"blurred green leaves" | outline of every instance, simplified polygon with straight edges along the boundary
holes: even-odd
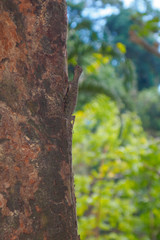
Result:
[[[127,112],[121,115],[114,102],[104,95],[99,95],[88,104],[84,106],[83,110],[77,112],[74,130],[73,147],[74,168],[76,173],[75,180],[77,200],[77,211],[79,223],[79,231],[81,235],[81,239],[94,240],[98,239],[101,240],[106,239],[119,240],[124,239],[143,240],[152,239],[154,235],[156,240],[160,239],[160,231],[159,227],[160,215],[160,206],[159,202],[160,194],[160,141],[147,137],[142,128],[141,122],[135,113]]]
[[[160,70],[159,65],[159,59],[139,46],[131,42],[129,35],[129,30],[133,30],[142,38],[157,49],[158,45],[156,41],[159,31],[159,10],[153,9],[150,0],[135,1],[133,8],[124,8],[122,1],[98,0],[81,0],[77,1],[68,0],[69,29],[68,38],[68,51],[69,77],[72,78],[74,66],[78,63],[84,68],[83,74],[80,80],[78,105],[74,130],[73,151],[77,200],[77,210],[81,239],[94,240],[160,240],[160,206],[159,202],[160,194],[160,140],[149,136],[144,131],[141,124],[153,136],[159,136],[159,119],[160,115],[158,86]],[[106,9],[107,5],[117,10],[110,15],[100,17],[98,13],[99,9]],[[143,3],[144,11],[139,11],[139,2]],[[142,123],[137,115],[141,117]],[[94,14],[97,10],[97,15]]]
[[[151,89],[147,89],[139,93],[136,103],[136,108],[138,113],[142,120],[145,131],[146,129],[151,134],[154,136],[159,136],[160,134],[160,93],[159,93],[157,88],[149,88]]]

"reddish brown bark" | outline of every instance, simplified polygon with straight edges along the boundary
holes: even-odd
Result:
[[[72,179],[71,152],[71,130],[72,126],[68,119],[64,117],[64,98],[68,85],[68,81],[66,63],[66,43],[67,27],[66,4],[64,0],[1,0],[0,3],[0,239],[5,240],[76,240],[80,238],[77,235],[77,228],[74,193]]]

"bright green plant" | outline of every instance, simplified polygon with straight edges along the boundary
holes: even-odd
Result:
[[[160,217],[160,205],[159,201],[160,197],[160,143],[158,140],[148,139],[141,126],[140,119],[133,113],[126,113],[121,116],[114,102],[104,95],[100,95],[90,103],[85,106],[82,111],[77,112],[74,130],[73,149],[74,168],[76,173],[75,180],[77,200],[77,211],[79,223],[79,230],[82,240],[140,240],[160,239],[160,231],[159,227]]]

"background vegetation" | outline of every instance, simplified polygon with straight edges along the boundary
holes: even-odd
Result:
[[[80,90],[74,130],[73,153],[77,199],[77,211],[79,223],[79,230],[82,240],[156,240],[160,239],[160,122],[160,90],[160,57],[158,41],[159,37],[160,11],[152,7],[152,1],[147,0],[135,1],[130,8],[126,8],[124,2],[120,0],[68,0],[68,11],[69,23],[68,46],[69,75],[72,79],[74,66],[77,62],[83,67],[84,71],[80,84]]]

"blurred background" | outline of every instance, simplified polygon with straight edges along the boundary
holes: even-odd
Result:
[[[79,231],[82,240],[160,240],[160,234],[160,1],[155,0],[68,0],[68,22],[69,26],[68,37],[68,63],[70,80],[72,80],[74,67],[77,63],[84,69],[80,80],[79,93],[73,137],[73,160],[75,176],[75,184],[77,200],[77,211],[79,227]]]

